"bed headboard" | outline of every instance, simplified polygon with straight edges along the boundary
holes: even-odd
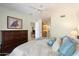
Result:
[[[1,44],[2,49],[1,47],[2,53],[11,53],[13,49],[23,43],[27,42],[28,40],[28,30],[13,30],[9,31],[2,31],[2,46]]]

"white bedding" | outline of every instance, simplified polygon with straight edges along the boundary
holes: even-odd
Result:
[[[33,40],[29,42],[23,44],[17,47],[13,50],[9,56],[57,56],[58,55],[57,51],[60,46],[59,45],[59,40],[54,43],[53,47],[48,46],[47,43],[48,40],[44,39],[45,40]],[[75,56],[79,56],[79,46],[78,44],[77,51],[72,55]]]
[[[52,51],[52,47],[48,46],[47,43],[48,40],[43,39],[45,40],[34,40],[23,44],[14,49],[10,55],[8,56],[48,56],[55,55],[53,51]],[[52,53],[53,52],[53,55]]]

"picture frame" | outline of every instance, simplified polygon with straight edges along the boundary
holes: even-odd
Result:
[[[7,28],[10,29],[22,29],[22,19],[17,18],[9,16],[7,16]]]

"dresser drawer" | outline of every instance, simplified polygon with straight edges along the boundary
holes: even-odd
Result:
[[[2,49],[1,49],[3,53],[10,53],[13,49],[22,44],[28,41],[28,30],[18,30],[14,31],[2,31]]]

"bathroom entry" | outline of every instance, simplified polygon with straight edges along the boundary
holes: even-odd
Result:
[[[50,30],[51,22],[51,18],[45,18],[47,19],[43,19],[42,22],[42,37],[50,37]]]

